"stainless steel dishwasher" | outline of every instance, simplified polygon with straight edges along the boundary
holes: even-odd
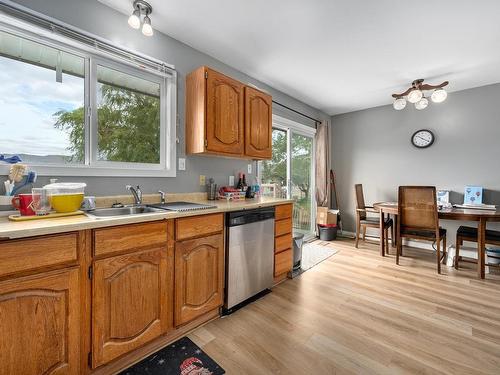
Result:
[[[226,287],[224,311],[227,314],[238,308],[250,299],[271,287],[273,283],[274,251],[274,222],[275,212],[274,207],[262,208],[228,213],[226,217],[227,234],[226,249]]]

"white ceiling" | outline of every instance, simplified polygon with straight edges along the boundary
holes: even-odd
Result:
[[[449,92],[500,82],[500,0],[422,0],[416,1],[392,0],[150,0],[154,10],[152,16],[153,27],[271,86],[329,114],[338,114],[392,103],[391,93],[404,91],[413,79],[424,78],[430,83],[439,83],[444,80],[450,80]],[[132,11],[131,0],[98,0],[127,14]]]

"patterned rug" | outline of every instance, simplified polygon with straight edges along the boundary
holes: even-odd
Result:
[[[225,374],[225,370],[223,369],[212,359],[187,337],[184,337],[168,346],[160,350],[124,371],[119,375],[218,375]]]

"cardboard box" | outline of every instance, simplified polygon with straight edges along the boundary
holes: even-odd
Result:
[[[330,209],[327,207],[317,207],[316,223],[321,225],[328,224],[337,224],[337,219],[339,211],[339,210]]]

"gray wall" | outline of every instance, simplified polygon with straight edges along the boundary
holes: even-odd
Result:
[[[129,48],[175,65],[178,75],[178,113],[180,117],[180,126],[178,130],[180,142],[177,146],[177,157],[185,157],[184,134],[184,92],[185,75],[202,65],[206,65],[246,83],[251,83],[271,93],[274,100],[315,118],[328,119],[327,115],[234,69],[211,57],[157,31],[152,38],[145,37],[137,30],[131,29],[127,24],[127,16],[101,4],[95,0],[19,0],[15,2],[27,7]],[[218,184],[227,184],[229,174],[233,175],[240,171],[246,172],[249,161],[244,160],[199,156],[188,156],[186,162],[186,171],[177,171],[177,178],[124,178],[60,177],[60,181],[85,181],[88,185],[86,194],[103,195],[123,193],[125,183],[140,184],[145,192],[154,192],[160,188],[173,192],[188,192],[204,190],[198,184],[199,175],[213,176]],[[276,107],[272,110],[276,113],[312,126],[312,122]],[[48,181],[48,177],[40,177],[36,185],[43,185]],[[255,163],[253,163],[253,172],[255,172]],[[252,182],[252,176],[247,181]]]
[[[463,203],[464,185],[481,185],[485,189],[483,203],[500,204],[500,174],[498,164],[500,160],[500,83],[478,88],[450,93],[447,100],[441,104],[430,103],[428,108],[419,112],[411,105],[401,111],[395,111],[390,105],[339,115],[332,117],[332,164],[337,174],[341,207],[346,231],[355,231],[355,207],[354,184],[363,183],[366,202],[370,204],[378,201],[397,200],[397,188],[401,185],[430,185],[453,191],[451,197],[452,203]],[[411,145],[410,138],[415,131],[423,128],[431,129],[435,133],[436,139],[434,145],[427,149],[420,150]],[[448,235],[450,239],[455,237],[455,231],[460,222],[441,222],[451,231]]]

